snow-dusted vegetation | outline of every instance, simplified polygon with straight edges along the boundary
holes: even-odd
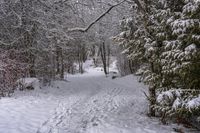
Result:
[[[200,76],[200,62],[199,64],[200,56],[200,38],[199,40],[200,32],[200,2],[196,0],[162,0],[154,1],[149,0],[145,1],[135,1],[134,3],[132,17],[125,18],[121,21],[122,33],[113,39],[120,44],[124,52],[132,62],[136,62],[139,67],[138,72],[141,76],[143,81],[149,86],[149,95],[147,95],[149,101],[150,115],[153,116],[160,116],[163,123],[167,123],[167,120],[174,120],[178,122],[187,124],[192,123],[197,128],[199,128],[199,115],[200,109],[198,98],[199,100]]]
[[[103,133],[140,133],[199,132],[200,128],[200,0],[0,0],[0,133],[94,133],[98,132]]]

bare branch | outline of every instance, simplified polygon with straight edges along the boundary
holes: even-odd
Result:
[[[142,91],[145,96],[146,97],[148,101],[152,101],[150,97],[145,93],[147,92]]]
[[[76,31],[81,32],[86,32],[96,23],[100,20],[107,14],[115,7],[120,5],[121,4],[127,0],[124,0],[120,2],[114,5],[113,5],[102,14],[96,19],[89,24],[86,28],[81,28],[77,27],[77,28],[68,29],[68,32],[72,32]]]

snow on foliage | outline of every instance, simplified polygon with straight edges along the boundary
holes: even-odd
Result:
[[[196,51],[196,45],[194,44],[192,44],[188,46],[185,48],[185,51],[191,52]]]
[[[184,6],[183,9],[183,13],[187,13],[196,12],[198,9],[198,4],[195,4],[195,5],[190,2]],[[197,2],[198,0],[195,1]]]
[[[127,23],[124,23],[123,32],[129,30],[132,32],[128,37],[124,38],[123,47],[130,60],[139,63],[139,71],[142,66],[147,66],[144,71],[139,72],[142,76],[144,82],[149,85],[149,99],[151,115],[155,116],[156,112],[164,117],[171,116],[173,114],[177,114],[174,116],[186,118],[189,117],[186,112],[189,112],[190,116],[193,115],[196,109],[198,113],[199,104],[196,96],[200,93],[197,91],[200,87],[200,80],[199,50],[200,34],[199,36],[200,21],[199,17],[200,5],[200,1],[195,0],[171,1],[165,0],[147,2],[148,7],[144,7],[147,12],[144,13],[140,10],[134,8],[133,15],[132,26],[127,26]],[[191,89],[197,90],[194,94]],[[178,88],[180,89],[173,89]]]
[[[172,108],[177,109],[181,107],[182,103],[181,99],[180,98],[176,98],[176,99],[173,104],[172,107]]]
[[[191,111],[192,109],[196,109],[200,108],[200,94],[199,96],[190,100],[186,103],[186,107]]]
[[[194,109],[195,110],[200,108],[200,94],[198,97],[190,95],[192,94],[187,92],[189,92],[189,90],[175,89],[171,89],[173,90],[170,90],[162,92],[159,94],[158,95],[156,100],[158,105],[163,107],[164,108],[168,106],[169,107],[173,110],[175,111],[179,109],[185,109],[192,113]]]
[[[163,105],[168,104],[168,103],[173,101],[174,99],[174,97],[180,97],[181,95],[181,90],[168,90],[170,91],[165,91],[160,93],[157,97],[157,101],[158,103]]]
[[[180,28],[181,29],[185,29],[182,27],[188,28],[196,26],[194,25],[199,25],[200,21],[199,19],[189,19],[181,20],[183,19],[178,19],[176,20],[172,23],[171,24],[172,28],[175,29]]]

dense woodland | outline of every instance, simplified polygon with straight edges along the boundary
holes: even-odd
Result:
[[[8,96],[12,94],[16,88],[16,81],[21,78],[30,77],[36,77],[45,85],[49,84],[54,80],[64,80],[65,73],[75,74],[76,73],[84,73],[83,64],[88,58],[92,58],[95,65],[98,65],[101,61],[105,75],[109,74],[109,66],[111,57],[116,57],[118,69],[122,76],[134,74],[140,77],[140,82],[144,82],[149,88],[149,94],[143,93],[149,102],[149,116],[158,116],[165,125],[170,120],[180,123],[190,124],[200,129],[199,123],[200,121],[200,21],[200,0],[100,0],[0,0],[0,96]]]

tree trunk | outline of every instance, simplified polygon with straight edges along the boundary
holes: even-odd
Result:
[[[33,56],[32,56],[30,60],[32,60],[30,62],[30,66],[29,71],[30,77],[36,77],[36,73],[35,69],[34,65],[35,67],[35,60]]]
[[[154,87],[149,87],[149,95],[150,99],[149,104],[149,112],[150,116],[155,116],[155,109],[151,106],[155,105],[156,101],[156,90],[155,92],[156,88]]]
[[[60,54],[60,49],[57,45],[56,48],[56,74],[59,74],[60,72],[60,60],[59,62]]]
[[[84,56],[83,58],[84,54],[84,50],[81,45],[80,47],[79,45],[78,50],[78,59],[79,69],[79,73],[83,74],[84,70],[83,72],[83,68]]]
[[[149,106],[149,110],[150,116],[155,116],[155,109],[151,106],[155,105],[156,101],[156,86],[149,86],[149,95],[150,99]],[[151,62],[151,70],[153,74],[155,72],[154,68],[154,64],[155,63]]]
[[[103,69],[106,76],[108,74],[107,70],[107,66],[106,55],[106,51],[105,44],[103,41],[103,43],[100,47],[100,53],[103,65]]]
[[[51,74],[50,75],[51,79],[53,79],[54,81],[56,74],[56,58],[54,53],[53,50],[51,50],[50,55],[51,69]]]
[[[63,55],[63,51],[64,50],[60,49],[60,54],[61,64],[60,77],[62,79],[64,79],[64,62]]]
[[[110,61],[110,54],[111,50],[110,49],[110,45],[107,45],[107,71],[109,74]]]

